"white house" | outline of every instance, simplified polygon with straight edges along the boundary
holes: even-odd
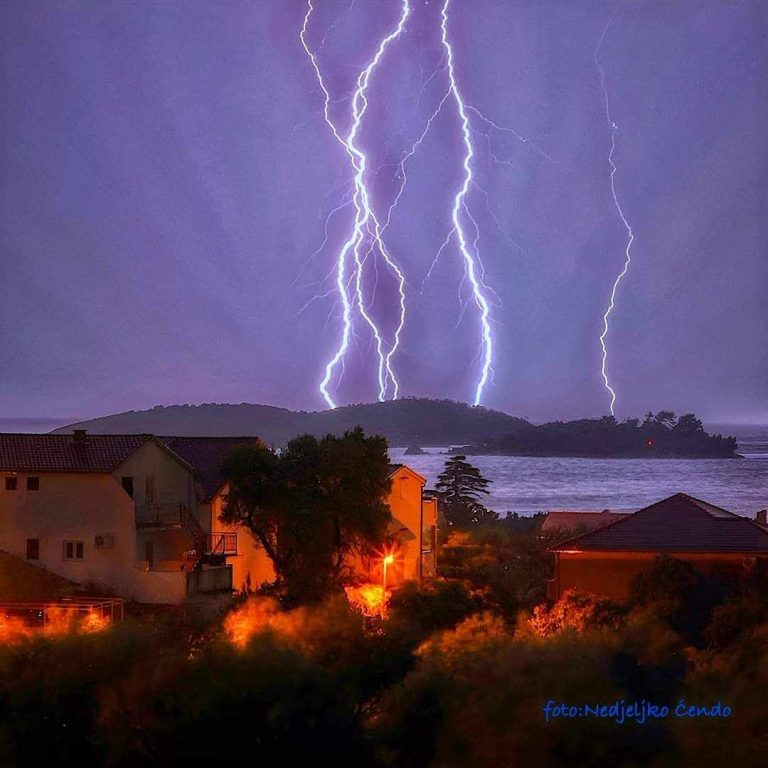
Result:
[[[231,568],[218,560],[213,565],[200,556],[187,557],[201,539],[197,483],[192,467],[157,438],[147,435],[90,435],[80,429],[71,434],[0,434],[0,549],[80,584],[91,585],[140,602],[177,603],[191,595],[231,591]]]
[[[75,582],[145,603],[177,603],[204,595],[249,591],[275,579],[273,566],[262,546],[248,529],[220,522],[229,490],[222,469],[225,460],[237,444],[257,441],[256,437],[156,437],[149,435],[90,435],[81,429],[71,434],[0,434],[0,550]],[[388,587],[406,580],[421,580],[435,575],[437,500],[424,492],[425,479],[403,464],[390,466],[392,486],[387,500],[392,513],[389,534],[391,561],[387,576]],[[377,581],[383,576],[382,557],[351,563],[359,578]]]

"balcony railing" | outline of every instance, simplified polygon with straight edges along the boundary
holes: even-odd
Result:
[[[212,532],[205,535],[204,555],[237,555],[237,532]]]
[[[165,526],[180,526],[184,524],[188,510],[186,506],[182,504],[170,503],[145,503],[136,505],[136,523],[138,527]]]
[[[72,598],[63,598],[57,602],[0,602],[0,617],[21,619],[28,627],[46,627],[55,616],[59,618],[63,615],[82,618],[92,614],[109,621],[123,621],[124,602],[123,598],[107,597],[76,597]]]

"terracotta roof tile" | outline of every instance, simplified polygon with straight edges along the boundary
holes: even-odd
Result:
[[[0,433],[0,471],[27,472],[111,472],[152,437],[148,435],[85,435],[80,441],[71,434],[22,434]]]

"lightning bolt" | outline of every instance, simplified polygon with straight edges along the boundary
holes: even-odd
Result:
[[[467,213],[466,204],[466,197],[473,180],[472,160],[474,152],[470,134],[471,126],[467,111],[467,106],[463,100],[456,80],[453,49],[448,34],[448,17],[450,0],[445,0],[441,12],[441,40],[446,53],[450,92],[454,99],[460,118],[464,149],[463,167],[464,171],[463,181],[454,198],[452,213],[453,229],[456,235],[465,267],[466,275],[470,282],[474,300],[480,314],[482,367],[480,376],[475,388],[473,404],[478,406],[482,399],[484,389],[490,375],[493,358],[493,341],[491,332],[489,304],[483,292],[482,278],[478,279],[475,259],[470,251],[461,216],[462,209]]]
[[[608,373],[608,351],[606,341],[609,330],[609,323],[610,317],[615,307],[618,288],[628,271],[632,260],[630,252],[634,238],[633,230],[625,215],[616,192],[615,179],[617,167],[613,159],[616,147],[616,137],[618,130],[618,126],[612,119],[610,111],[608,90],[605,72],[600,63],[599,56],[599,51],[615,14],[615,9],[608,20],[594,51],[594,59],[598,72],[604,99],[606,120],[611,132],[611,144],[608,160],[611,169],[610,174],[610,181],[611,191],[616,210],[626,231],[627,239],[624,253],[625,257],[622,268],[615,279],[611,290],[609,302],[603,317],[603,328],[599,339],[602,351],[601,366],[601,373],[605,388],[610,395],[610,415],[615,415],[614,409],[617,397],[615,390],[611,385]]]
[[[328,113],[331,99],[315,55],[305,39],[308,25],[314,9],[312,0],[308,1],[300,36],[301,43],[310,60],[324,97],[323,118],[347,154],[355,174],[353,203],[356,212],[352,232],[339,251],[336,264],[336,287],[342,303],[342,331],[336,351],[326,365],[325,374],[319,386],[321,394],[330,408],[335,408],[336,404],[328,389],[336,367],[343,362],[352,329],[352,305],[345,279],[350,250],[355,264],[354,280],[358,311],[371,330],[375,339],[378,358],[379,399],[384,401],[391,381],[393,399],[398,396],[399,384],[392,368],[392,358],[398,347],[406,316],[405,279],[402,271],[388,253],[382,238],[382,229],[372,207],[366,181],[367,156],[355,142],[368,105],[367,92],[371,77],[389,45],[401,35],[411,10],[409,0],[402,0],[400,15],[395,29],[381,40],[372,59],[358,76],[352,100],[352,122],[346,137],[342,135]],[[375,246],[397,281],[399,296],[399,319],[388,352],[384,351],[385,344],[379,328],[367,309],[364,297],[363,270],[368,255],[361,257],[360,248],[366,237],[371,237]]]

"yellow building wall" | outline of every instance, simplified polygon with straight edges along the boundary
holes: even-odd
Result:
[[[392,485],[387,501],[393,517],[407,528],[410,535],[394,551],[395,562],[388,568],[387,585],[394,585],[405,580],[419,580],[422,576],[419,565],[422,546],[424,539],[423,528],[427,527],[433,513],[432,505],[423,505],[423,479],[407,467],[401,467],[391,475]]]
[[[557,596],[570,589],[585,593],[590,593],[606,597],[618,602],[623,602],[628,599],[633,580],[651,564],[657,553],[637,553],[571,552],[557,554],[555,579]],[[711,573],[713,569],[725,566],[742,567],[745,555],[738,554],[673,553],[668,553],[673,557],[688,563],[703,573]]]
[[[438,512],[437,507],[438,503],[436,498],[424,498],[423,503],[424,514],[423,527],[422,558],[422,578],[429,578],[435,577],[437,573],[437,522]]]
[[[237,555],[227,557],[227,564],[232,565],[232,579],[233,589],[238,592],[245,592],[257,590],[262,584],[274,582],[276,576],[272,562],[258,540],[246,527],[223,523],[220,519],[223,509],[228,488],[224,487],[221,491],[210,503],[210,514],[205,509],[200,513],[204,518],[207,513],[211,522],[212,532],[233,532],[237,534]]]
[[[420,477],[407,468],[396,470],[392,477],[392,485],[387,503],[395,520],[408,530],[394,550],[394,562],[387,568],[387,585],[393,587],[406,580],[417,580],[434,576],[436,571],[436,552],[437,500],[431,499],[422,499],[424,482]],[[254,590],[264,583],[271,583],[276,578],[273,565],[262,546],[246,527],[222,523],[220,519],[228,490],[225,486],[210,503],[210,514],[205,505],[201,505],[200,519],[211,519],[212,532],[236,532],[238,539],[238,555],[226,557],[233,570],[233,586],[237,591]],[[348,566],[361,578],[381,584],[383,574],[381,558],[365,559],[354,556]],[[420,574],[419,563],[422,548],[427,551],[423,554],[422,571]],[[424,530],[419,537],[420,525]]]

